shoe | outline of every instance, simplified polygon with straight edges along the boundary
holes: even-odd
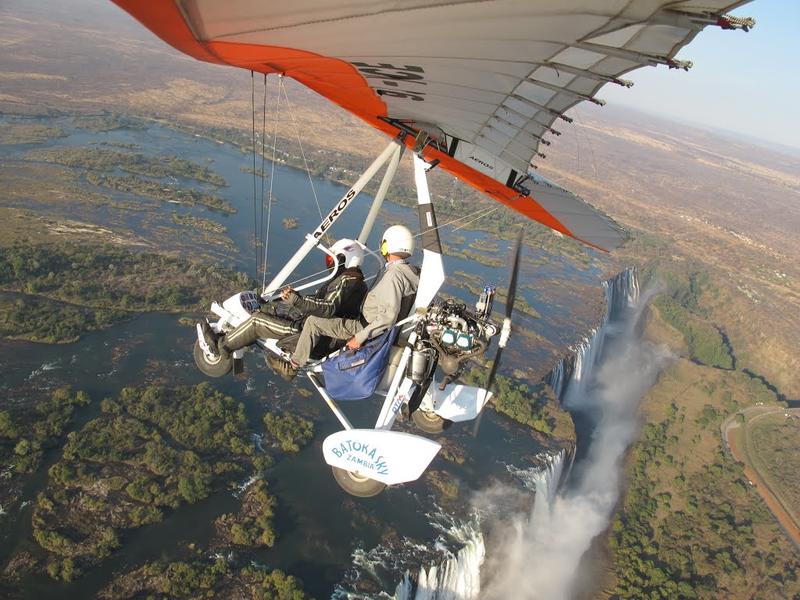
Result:
[[[219,357],[219,351],[217,343],[217,337],[215,333],[211,328],[207,321],[203,320],[200,323],[202,335],[205,342],[208,347],[210,353],[214,355],[214,357]]]
[[[266,358],[266,361],[269,366],[286,381],[291,381],[296,377],[298,370],[290,362],[270,353]]]

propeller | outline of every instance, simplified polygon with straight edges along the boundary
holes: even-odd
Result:
[[[483,387],[487,393],[491,390],[500,362],[503,350],[507,344],[511,331],[511,318],[516,296],[519,267],[522,247],[522,241],[524,232],[524,228],[521,227],[517,238],[512,257],[509,284],[508,290],[505,303],[505,317],[501,329],[496,352]],[[477,417],[473,431],[473,437],[477,437],[483,413],[483,409]]]

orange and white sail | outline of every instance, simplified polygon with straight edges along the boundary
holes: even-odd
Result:
[[[565,189],[532,175],[534,162],[557,131],[558,120],[570,120],[564,113],[581,101],[600,103],[594,96],[605,83],[628,84],[619,78],[627,72],[645,65],[687,66],[673,58],[707,24],[732,25],[725,12],[749,1],[707,0],[296,0],[282,2],[258,0],[113,0],[165,41],[196,59],[267,73],[279,73],[299,81],[387,134],[426,132],[432,141],[422,150],[425,158],[517,212],[597,248],[610,250],[624,242],[625,234],[614,221]],[[408,135],[405,142],[412,147],[416,135]]]

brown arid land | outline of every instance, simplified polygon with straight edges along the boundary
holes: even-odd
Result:
[[[542,168],[543,173],[588,199],[623,224],[637,232],[634,241],[616,253],[622,261],[654,261],[673,270],[686,270],[690,261],[709,273],[717,292],[703,299],[704,307],[729,337],[739,366],[763,375],[788,399],[800,398],[799,361],[796,342],[800,333],[800,205],[800,156],[717,133],[701,130],[622,108],[595,110],[581,109],[571,136],[563,135]]]
[[[621,107],[579,107],[540,163],[541,173],[586,198],[632,231],[632,241],[603,261],[609,274],[625,264],[640,264],[653,274],[687,279],[701,272],[704,285],[692,317],[719,330],[729,345],[734,365],[730,370],[696,363],[680,334],[654,310],[646,328],[653,341],[671,346],[677,357],[645,399],[642,407],[643,421],[661,428],[663,435],[638,442],[627,461],[629,485],[651,487],[650,497],[658,496],[645,549],[664,561],[677,557],[673,580],[691,581],[701,597],[776,598],[798,589],[796,581],[787,579],[797,566],[793,547],[736,461],[727,455],[718,425],[727,417],[760,400],[777,407],[781,401],[800,399],[800,235],[800,152],[676,122]],[[43,114],[54,112],[125,113],[215,132],[231,132],[247,140],[252,127],[251,82],[255,89],[255,105],[260,119],[264,81],[246,72],[195,62],[162,43],[110,3],[98,0],[77,16],[74,0],[44,5],[12,0],[0,6],[0,113]],[[340,166],[344,178],[365,167],[387,141],[355,118],[288,80],[286,85],[307,154]],[[435,200],[458,194],[480,201],[477,193],[454,182],[447,174],[434,172],[431,185]],[[623,502],[618,520],[628,532],[644,510],[630,494]],[[608,591],[625,578],[623,556],[609,550]],[[285,104],[279,137],[295,138]],[[267,110],[274,110],[275,78],[269,78]],[[734,534],[741,545],[730,545]]]

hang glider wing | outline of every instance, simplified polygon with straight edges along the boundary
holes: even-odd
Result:
[[[711,0],[402,0],[295,0],[287,3],[256,0],[113,0],[169,44],[197,59],[265,73],[282,73],[304,84],[392,137],[405,130],[410,147],[421,130],[431,137],[423,156],[477,189],[526,216],[592,246],[609,251],[623,242],[626,235],[611,219],[564,189],[530,175],[542,149],[557,132],[553,125],[573,106],[582,101],[603,103],[594,96],[605,83],[629,84],[619,78],[628,71],[647,65],[688,68],[673,57],[708,24],[747,29],[750,21],[724,16],[727,11],[749,1]]]

